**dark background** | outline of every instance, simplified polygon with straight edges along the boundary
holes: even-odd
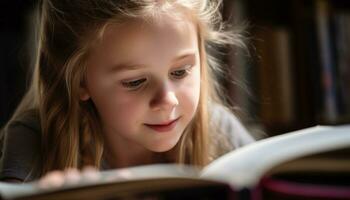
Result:
[[[33,0],[2,0],[0,3],[0,75],[0,92],[1,96],[0,101],[0,128],[8,120],[24,93],[28,76],[27,73],[29,65],[32,62],[30,58],[30,41],[28,40],[30,32],[33,27],[29,27],[29,21],[34,9],[35,1]]]

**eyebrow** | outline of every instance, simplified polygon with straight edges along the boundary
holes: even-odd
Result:
[[[120,71],[136,70],[141,68],[145,68],[147,66],[143,64],[134,64],[130,62],[124,62],[126,63],[122,63],[115,65],[111,68],[111,72],[113,73],[122,72]],[[189,57],[195,57],[195,53],[193,52],[189,53],[182,54],[173,59],[172,62],[173,63],[177,61],[182,60]]]

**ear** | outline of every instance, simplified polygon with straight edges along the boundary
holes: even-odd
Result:
[[[79,90],[79,94],[80,100],[85,101],[89,100],[90,98],[89,92],[88,92],[87,88],[83,87],[80,87]]]

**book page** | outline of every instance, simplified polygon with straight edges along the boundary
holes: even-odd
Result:
[[[18,198],[27,196],[54,193],[54,192],[78,189],[89,188],[96,186],[116,184],[124,185],[124,190],[127,190],[132,187],[141,188],[142,185],[137,183],[138,182],[144,185],[155,184],[158,182],[162,182],[166,183],[165,179],[174,180],[170,182],[167,182],[168,186],[163,184],[166,187],[175,186],[176,184],[180,184],[184,182],[190,182],[190,180],[199,180],[199,170],[190,166],[171,164],[157,164],[153,165],[149,165],[134,167],[119,169],[104,171],[100,172],[100,176],[99,179],[94,181],[81,179],[77,184],[66,184],[61,187],[55,188],[41,188],[38,186],[36,181],[29,183],[22,184],[4,183],[0,183],[0,190],[1,198],[8,199]]]
[[[350,146],[350,125],[344,125],[342,126],[317,126],[265,139],[236,150],[221,157],[213,162],[204,169],[201,176],[215,180],[227,182],[237,189],[245,187],[251,187],[257,184],[262,176],[271,168],[287,161],[304,156],[316,153],[338,149],[348,147]]]
[[[283,163],[274,167],[268,171],[267,175],[272,176],[277,174],[296,173],[316,173],[341,174],[350,174],[350,147],[346,147],[348,148],[343,148],[339,150],[331,151],[327,151],[326,153],[322,153],[314,154],[310,156],[306,156]]]

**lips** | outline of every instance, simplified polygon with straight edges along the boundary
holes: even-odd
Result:
[[[178,117],[177,119],[165,122],[158,124],[144,124],[148,127],[158,132],[167,132],[172,130],[176,125],[179,119]]]

